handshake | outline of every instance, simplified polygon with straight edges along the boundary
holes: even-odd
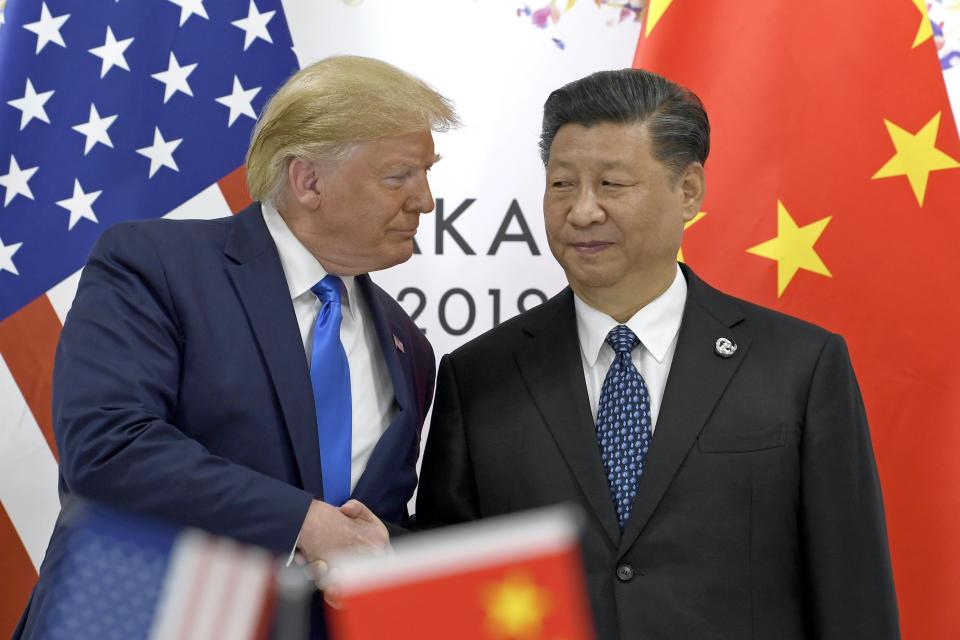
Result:
[[[311,575],[319,588],[323,590],[330,574],[332,557],[345,553],[384,553],[390,549],[389,534],[385,526],[364,504],[351,499],[339,508],[315,499],[311,504],[301,529],[297,545],[297,553],[308,564]]]

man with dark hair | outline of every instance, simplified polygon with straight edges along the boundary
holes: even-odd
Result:
[[[555,297],[456,350],[441,361],[432,424],[421,475],[417,514],[420,526],[439,526],[563,502],[581,505],[585,514],[583,550],[588,590],[600,638],[737,639],[886,639],[900,637],[880,490],[864,409],[843,338],[824,329],[720,293],[676,260],[685,223],[697,214],[704,196],[710,125],[700,100],[688,90],[642,69],[596,73],[553,92],[545,103],[541,150],[546,169],[544,212],[549,245],[571,285]]]

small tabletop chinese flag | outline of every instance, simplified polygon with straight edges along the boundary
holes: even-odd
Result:
[[[387,638],[394,640],[475,640],[587,640],[593,638],[578,546],[576,519],[564,509],[552,509],[499,518],[398,540],[391,556],[348,558],[339,567],[340,609],[327,612],[332,634],[336,640],[373,640]]]
[[[651,0],[633,66],[655,71],[694,90],[705,102],[713,131],[704,210],[686,229],[682,257],[710,283],[733,294],[817,323],[846,337],[866,402],[884,494],[903,636],[915,640],[960,638],[960,562],[957,551],[960,529],[960,195],[960,143],[923,0],[710,2],[693,0]]]

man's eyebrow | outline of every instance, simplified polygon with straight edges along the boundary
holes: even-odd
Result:
[[[625,168],[629,167],[629,163],[625,162],[621,160],[609,160],[598,163],[601,169],[611,169]]]
[[[601,169],[611,169],[626,168],[630,165],[622,160],[618,160],[607,160],[597,163],[597,166]],[[563,169],[571,168],[576,164],[573,162],[561,159],[557,160],[551,160],[550,164],[555,167]]]
[[[433,158],[425,165],[421,165],[415,160],[411,159],[398,161],[394,163],[388,163],[383,166],[385,171],[408,170],[412,170],[420,168],[422,166],[431,167],[442,159],[441,154],[435,154]]]
[[[398,166],[411,169],[421,166],[415,159],[409,158],[397,163],[397,167]],[[435,154],[433,158],[426,164],[427,167],[431,166],[442,159],[442,156],[439,154]]]
[[[551,159],[549,165],[554,167],[561,168],[569,168],[571,165],[571,163],[563,160],[557,160]]]

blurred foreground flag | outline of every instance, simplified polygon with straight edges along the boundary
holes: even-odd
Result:
[[[926,6],[924,0],[712,2],[689,0],[653,0],[633,64],[659,73],[694,90],[704,101],[714,130],[703,212],[686,229],[682,257],[709,282],[731,293],[819,324],[846,337],[864,396],[883,488],[903,636],[915,640],[960,638],[960,585],[956,548],[960,533],[960,402],[960,350],[955,319],[960,316],[958,240],[960,233],[960,144]]]
[[[494,519],[400,539],[392,556],[350,558],[343,562],[337,584],[342,594],[342,608],[331,612],[330,623],[335,640],[414,639],[418,640],[463,639],[583,640],[593,638],[578,546],[576,518],[566,510],[559,508]]]
[[[96,639],[206,640],[213,637],[240,640],[267,637],[276,593],[276,562],[268,552],[194,530],[180,530],[87,504],[64,513],[68,526],[63,532],[69,539],[62,557],[46,559],[54,583],[50,607],[40,612],[37,637],[77,640]]]

